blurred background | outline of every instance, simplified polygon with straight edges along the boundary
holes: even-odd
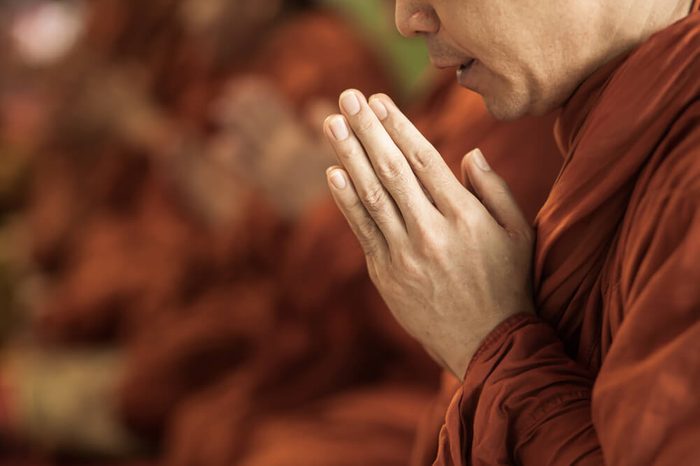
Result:
[[[441,384],[439,368],[398,328],[366,277],[362,254],[327,193],[324,170],[335,161],[321,134],[321,123],[336,107],[337,95],[348,87],[390,94],[408,112],[456,171],[461,156],[478,144],[497,168],[516,143],[521,154],[523,136],[533,143],[533,154],[552,154],[548,160],[521,165],[509,181],[531,219],[542,202],[561,162],[551,136],[551,117],[516,126],[500,125],[487,116],[478,97],[456,88],[453,71],[443,76],[428,69],[423,45],[398,37],[394,29],[392,0],[3,0],[0,4],[0,252],[0,464],[363,465],[419,464],[432,436],[415,430],[440,407],[432,401]]]

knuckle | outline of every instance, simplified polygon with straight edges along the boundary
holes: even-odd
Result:
[[[369,189],[362,193],[361,198],[364,205],[370,213],[376,213],[382,211],[386,203],[386,195],[381,187],[375,187]]]
[[[408,122],[403,119],[394,119],[389,122],[392,130],[397,134],[407,134],[410,128]]]
[[[351,212],[361,212],[365,210],[365,209],[364,205],[361,199],[357,196],[352,196],[354,197],[350,200],[346,201],[347,205],[346,210],[350,211]]]
[[[487,181],[486,188],[491,195],[502,199],[505,198],[512,198],[512,193],[509,184],[501,177],[497,175],[493,174],[491,179]]]
[[[366,133],[372,130],[374,126],[374,121],[366,114],[362,113],[357,117],[356,124],[356,128],[358,132],[362,133]]]
[[[365,237],[359,239],[360,245],[363,252],[367,260],[374,259],[378,257],[378,251],[376,241]]]
[[[458,221],[459,228],[463,233],[468,234],[478,231],[484,219],[482,215],[478,212],[472,209],[459,209],[455,211],[457,223]]]
[[[419,240],[419,250],[422,256],[425,257],[435,258],[442,254],[445,246],[445,239],[437,232],[425,231],[427,232],[422,233]]]
[[[426,171],[430,169],[435,162],[436,155],[434,149],[425,147],[419,149],[414,152],[413,157],[414,169],[417,171]]]
[[[421,273],[421,268],[418,262],[412,255],[405,253],[399,253],[395,259],[396,266],[398,267],[404,277],[410,281],[414,282],[420,279]]]
[[[391,180],[403,178],[403,170],[401,164],[396,160],[389,158],[384,158],[383,162],[377,164],[377,173],[381,179],[389,179]]]
[[[374,242],[377,231],[375,223],[371,219],[367,218],[360,221],[357,225],[358,235],[360,238],[360,240],[367,244]]]
[[[500,176],[496,176],[495,179],[495,188],[498,193],[499,194],[503,196],[511,196],[511,192],[509,184],[502,178]]]
[[[338,155],[342,162],[348,164],[357,162],[353,162],[362,156],[363,156],[357,148],[351,146],[349,147],[344,147],[338,151]]]
[[[405,254],[402,259],[401,266],[405,275],[411,280],[416,281],[420,279],[421,275],[421,268],[417,261],[412,257]]]

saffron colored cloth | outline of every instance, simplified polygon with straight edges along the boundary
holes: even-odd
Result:
[[[537,220],[537,242],[534,266],[537,315],[517,315],[500,324],[484,342],[471,361],[462,384],[449,405],[441,431],[435,465],[662,465],[696,464],[700,455],[700,230],[700,19],[695,1],[693,14],[656,34],[631,53],[601,68],[581,85],[563,109],[556,126],[557,139],[565,156],[565,164]]]

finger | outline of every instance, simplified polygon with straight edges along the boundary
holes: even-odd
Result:
[[[361,144],[350,129],[343,115],[333,115],[328,117],[324,125],[324,129],[340,163],[347,172],[359,198],[368,213],[373,219],[384,235],[389,244],[399,246],[405,243],[407,235],[404,219],[392,198],[379,180]]]
[[[340,106],[354,132],[365,150],[378,178],[395,201],[403,216],[409,229],[417,224],[423,216],[435,213],[435,209],[421,187],[406,158],[386,131],[362,94],[355,90],[347,90],[340,96]]]
[[[476,148],[464,157],[462,163],[462,169],[467,176],[472,186],[484,205],[498,223],[510,232],[523,232],[529,230],[530,226],[514,198],[506,182],[492,170],[480,150]]]
[[[380,260],[386,259],[388,252],[388,243],[380,230],[361,202],[346,172],[339,167],[330,167],[326,173],[329,186],[333,197],[338,207],[348,222],[358,240],[365,255]]]
[[[377,94],[370,98],[371,105],[389,135],[409,162],[412,169],[433,200],[440,211],[446,213],[464,208],[463,202],[464,198],[463,193],[464,189],[445,162],[439,153],[402,112],[389,97],[383,94]]]

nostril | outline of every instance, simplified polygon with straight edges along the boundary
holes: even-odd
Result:
[[[412,37],[414,33],[410,26],[409,17],[403,16],[398,10],[395,17],[395,22],[396,28],[400,34],[404,37],[408,38]]]
[[[430,9],[431,10],[420,10],[415,12],[409,19],[409,23],[414,35],[423,34],[436,34],[440,28],[440,22],[434,10]]]

